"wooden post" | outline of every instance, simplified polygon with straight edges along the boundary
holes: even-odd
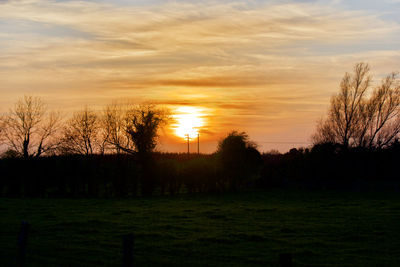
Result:
[[[287,253],[283,254],[280,254],[280,266],[283,267],[292,267],[292,258],[291,254]]]
[[[20,233],[18,237],[17,250],[17,266],[21,267],[24,266],[25,266],[25,262],[27,247],[27,242],[28,234],[30,226],[28,222],[22,221],[22,223]]]
[[[197,144],[197,148],[198,156],[200,153],[199,152],[200,144],[199,146],[200,141],[199,136],[199,132],[197,135],[197,142],[198,140]]]
[[[132,267],[133,265],[133,260],[134,242],[134,236],[133,234],[129,234],[124,236],[123,237],[123,267]]]
[[[189,134],[187,134],[187,152],[188,156],[190,153],[190,149],[189,144],[190,146],[190,141]]]

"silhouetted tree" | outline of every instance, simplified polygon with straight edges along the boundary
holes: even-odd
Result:
[[[390,144],[400,132],[400,120],[399,116],[400,108],[400,88],[396,73],[389,74],[386,78],[382,80],[381,84],[373,90],[372,95],[368,92],[371,82],[370,69],[367,63],[359,63],[355,65],[353,74],[346,73],[341,82],[340,87],[340,92],[332,97],[327,119],[318,121],[317,130],[313,137],[314,144],[323,143],[336,143],[341,144],[344,148],[353,147],[377,147],[381,148]]]
[[[234,190],[243,185],[244,181],[248,181],[254,174],[258,172],[261,165],[261,154],[257,151],[255,143],[249,141],[247,133],[242,132],[232,131],[228,136],[221,140],[218,145],[217,153],[222,171],[228,180],[229,187]]]
[[[101,131],[102,139],[110,149],[115,151],[118,154],[122,152],[121,148],[125,148],[130,150],[134,150],[133,144],[130,141],[125,130],[125,118],[126,112],[122,106],[114,103],[114,104],[109,105],[104,109],[101,121]]]
[[[119,146],[125,152],[137,155],[142,171],[141,180],[140,178],[142,193],[145,195],[151,195],[155,188],[157,177],[157,172],[154,167],[155,165],[154,159],[152,153],[155,148],[157,143],[158,131],[161,126],[167,122],[167,117],[166,112],[151,105],[143,105],[139,106],[133,106],[128,109],[124,117],[125,132],[129,141],[125,143],[125,147]]]
[[[6,150],[3,154],[2,152],[1,158],[6,159],[13,158],[17,158],[21,155],[18,152],[12,149],[10,149]]]
[[[55,150],[58,144],[57,138],[55,138],[60,128],[60,117],[58,113],[54,112],[48,112],[45,104],[39,97],[25,96],[23,98],[18,100],[14,107],[9,112],[1,118],[1,138],[9,148],[13,150],[25,158],[34,157],[38,157],[45,153],[49,153]]]
[[[143,105],[131,108],[127,112],[125,116],[125,130],[128,136],[129,140],[133,143],[135,151],[139,154],[147,154],[153,151],[157,143],[158,131],[160,127],[167,122],[167,115],[165,111],[158,109],[152,105]],[[126,146],[125,150],[130,152],[130,148]]]
[[[355,138],[358,146],[371,148],[372,147],[376,147],[380,148],[388,146],[392,142],[393,142],[400,131],[400,118],[399,114],[400,110],[400,85],[396,74],[392,73],[382,80],[381,85],[374,90],[371,97],[361,106],[361,117],[358,130]]]
[[[0,115],[0,144],[1,146],[4,142],[4,138],[5,140],[4,136],[5,120],[3,116]]]
[[[75,112],[64,128],[63,138],[62,139],[61,152],[69,154],[78,154],[87,155],[94,154],[98,146],[98,134],[99,126],[98,117],[95,112],[86,107],[81,111]]]

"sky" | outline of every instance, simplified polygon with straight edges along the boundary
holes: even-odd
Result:
[[[231,130],[246,131],[251,139],[257,143],[261,152],[276,149],[284,152],[293,147],[308,146],[317,121],[326,114],[330,97],[338,90],[341,79],[346,71],[350,73],[357,62],[369,62],[375,83],[391,72],[400,70],[400,0],[369,1],[311,1],[231,1],[227,0],[181,1],[140,0],[94,1],[0,0],[0,112],[7,112],[19,98],[25,95],[40,96],[48,105],[49,109],[59,110],[68,115],[87,106],[99,111],[112,102],[153,103],[170,109],[172,116],[176,121],[162,130],[158,151],[186,151],[186,144],[182,134],[186,128],[178,123],[193,124],[200,134],[202,152],[214,152],[218,141]],[[196,150],[194,139],[191,149]]]

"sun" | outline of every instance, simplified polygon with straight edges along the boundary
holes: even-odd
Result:
[[[177,136],[183,138],[187,138],[188,134],[190,139],[197,138],[199,131],[204,125],[204,121],[202,111],[203,110],[199,108],[193,107],[184,106],[186,107],[178,107],[175,111],[175,115],[172,115],[176,122],[172,126]]]

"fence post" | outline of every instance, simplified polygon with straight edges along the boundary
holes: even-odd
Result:
[[[133,259],[134,241],[134,236],[133,234],[129,234],[124,236],[123,237],[123,267],[132,267],[133,265]]]
[[[25,266],[25,262],[27,247],[27,239],[30,226],[28,222],[24,221],[22,221],[22,223],[20,233],[18,237],[17,250],[17,266],[21,267]]]
[[[280,266],[283,267],[292,267],[292,258],[291,254],[287,253],[283,254],[280,254]]]

